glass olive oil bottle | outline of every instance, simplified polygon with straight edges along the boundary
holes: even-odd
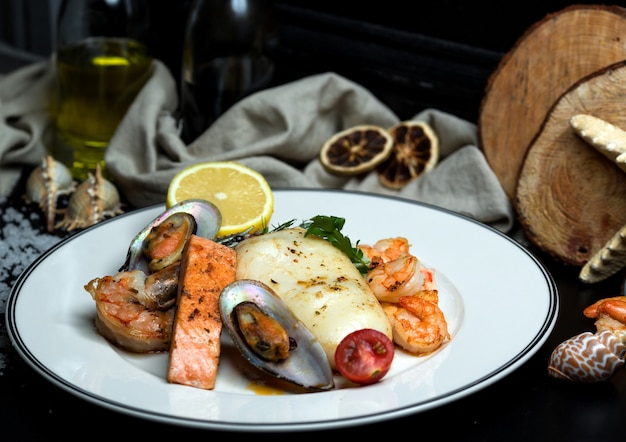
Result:
[[[75,179],[84,180],[89,172],[94,172],[98,162],[105,171],[104,153],[120,122],[124,117],[129,107],[152,73],[152,59],[146,47],[136,32],[142,29],[133,24],[139,12],[136,1],[124,0],[103,1],[65,0],[60,9],[56,59],[58,91],[56,115],[56,136],[52,152],[54,157],[69,166]]]

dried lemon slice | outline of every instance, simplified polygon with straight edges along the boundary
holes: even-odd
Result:
[[[404,121],[390,128],[389,132],[394,142],[393,152],[387,160],[379,165],[377,170],[381,184],[392,189],[400,189],[413,180],[434,168],[439,160],[439,143],[438,138],[433,130],[427,123],[419,121]]]
[[[372,170],[388,158],[392,151],[393,141],[388,132],[383,128],[373,125],[358,125],[337,133],[325,142],[320,151],[320,160],[327,171],[334,174],[347,176],[356,175]]]

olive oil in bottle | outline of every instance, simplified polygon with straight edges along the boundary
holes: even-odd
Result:
[[[181,99],[182,137],[185,142],[190,143],[209,127],[218,117],[240,99],[271,85],[274,72],[274,58],[278,43],[278,28],[271,0],[195,0],[191,8],[185,35],[181,84]]]
[[[53,156],[70,168],[75,179],[83,180],[100,165],[106,175],[104,153],[119,124],[130,106],[152,73],[152,58],[145,44],[145,2],[141,0],[63,0],[60,7],[57,31],[56,61],[58,90],[56,108],[56,131],[54,144],[50,149]]]
[[[85,179],[88,171],[94,171],[98,162],[104,168],[104,152],[117,128],[136,96],[150,76],[152,59],[147,53],[145,46],[133,40],[108,38],[91,38],[80,42],[76,45],[60,49],[57,53],[57,71],[60,96],[57,106],[55,156],[70,167],[76,179]]]

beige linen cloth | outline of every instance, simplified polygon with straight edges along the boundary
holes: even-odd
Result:
[[[173,176],[184,167],[202,161],[236,160],[262,173],[272,188],[337,188],[397,196],[431,204],[464,214],[506,233],[513,227],[514,213],[509,201],[477,145],[477,129],[475,125],[449,114],[433,109],[422,110],[412,118],[430,123],[440,140],[440,161],[436,167],[400,190],[391,190],[380,185],[375,172],[359,177],[339,177],[326,172],[318,159],[319,148],[331,136],[341,130],[360,124],[373,124],[388,128],[399,121],[397,116],[365,88],[335,73],[319,74],[257,93],[234,105],[197,139],[188,146],[183,143],[174,113],[178,103],[177,87],[168,69],[159,61],[155,61],[153,75],[135,100],[110,143],[105,158],[109,171],[120,191],[131,204],[138,207],[164,202],[168,185]],[[23,67],[0,78],[0,196],[10,193],[22,169],[39,163],[53,134],[52,112],[55,87],[54,63],[52,59]]]

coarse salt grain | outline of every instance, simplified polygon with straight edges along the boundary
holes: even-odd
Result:
[[[10,347],[10,341],[6,330],[5,319],[6,305],[12,288],[21,273],[44,252],[58,243],[62,239],[54,235],[46,234],[34,229],[30,220],[22,213],[14,208],[7,205],[6,197],[0,197],[0,207],[4,208],[0,213],[0,336],[0,370],[6,366],[6,354]]]

